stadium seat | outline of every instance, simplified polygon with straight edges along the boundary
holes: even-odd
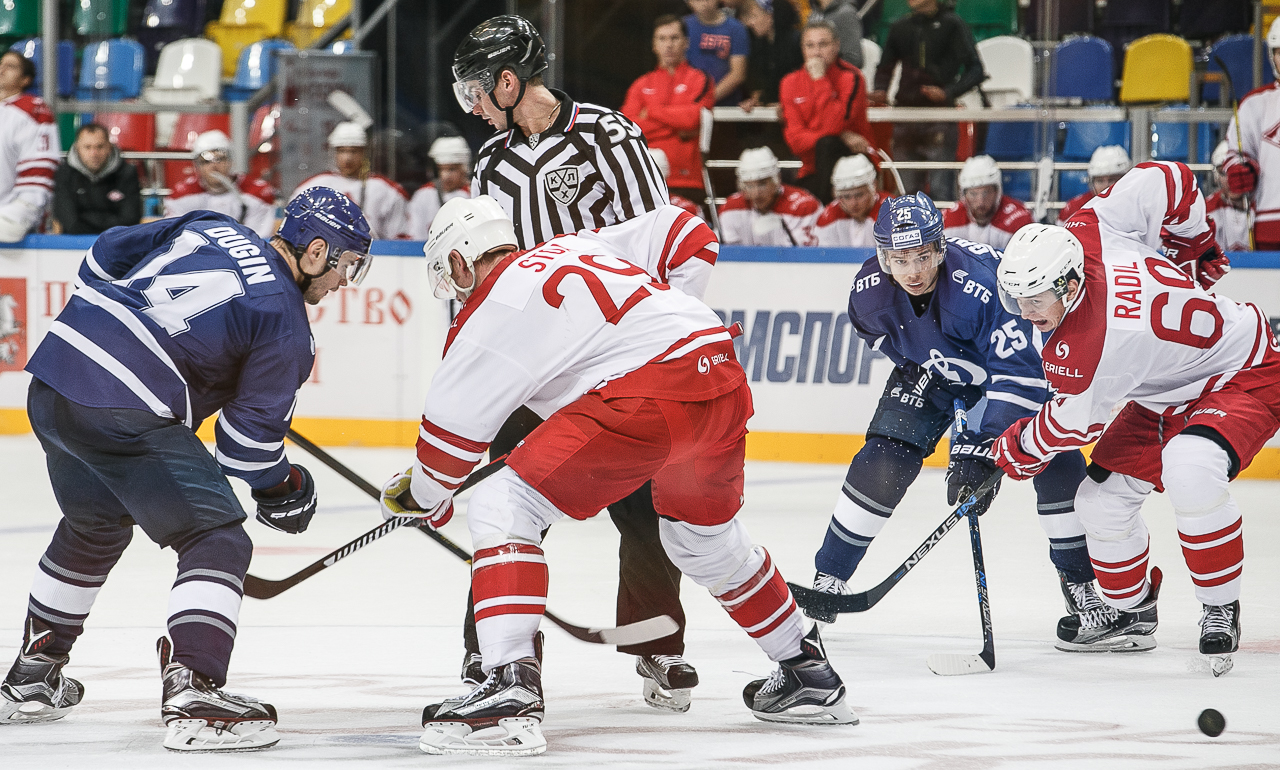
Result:
[[[60,96],[71,96],[75,89],[75,50],[72,41],[64,40],[59,42],[58,53],[57,89]],[[43,95],[43,42],[41,38],[32,38],[14,43],[11,48],[34,62],[36,70],[35,82],[29,90],[36,95]]]
[[[1060,200],[1066,201],[1089,190],[1087,171],[1062,171],[1059,175],[1059,185],[1058,196]]]
[[[1027,161],[1034,160],[1040,152],[1043,136],[1043,126],[1038,123],[1010,122],[991,122],[988,127],[984,152],[998,161]],[[1002,174],[1004,193],[1020,200],[1031,200],[1033,181],[1033,171],[1004,171]]]
[[[258,41],[280,36],[284,28],[287,0],[227,0],[223,6],[219,21],[208,24],[204,35],[217,42],[223,51],[223,76],[228,77],[234,76],[241,49]]]
[[[146,89],[144,99],[152,104],[190,104],[203,100],[218,98],[220,92],[221,50],[217,44],[202,38],[188,38],[171,43],[165,46],[161,53],[153,84]]]
[[[1018,30],[1018,0],[956,0],[955,11],[970,27],[976,41],[980,42],[993,37],[1015,35]]]
[[[977,44],[977,50],[987,76],[981,87],[993,108],[1002,108],[1024,102],[1033,96],[1032,74],[1033,70],[1033,50],[1030,43],[1020,38],[1004,35],[983,40]]]
[[[1151,156],[1153,160],[1179,161],[1193,163],[1207,163],[1218,138],[1218,131],[1216,126],[1206,123],[1197,123],[1197,151],[1195,159],[1190,157],[1190,139],[1189,124],[1181,122],[1154,122],[1151,129]],[[1174,110],[1186,110],[1190,108],[1185,105],[1174,106]]]
[[[224,98],[231,101],[245,101],[258,90],[270,82],[276,71],[276,54],[282,50],[295,50],[294,46],[286,40],[272,39],[254,43],[242,49],[233,83],[223,89]]]
[[[1075,36],[1062,41],[1054,49],[1054,69],[1049,96],[1063,98],[1076,97],[1088,102],[1111,102],[1114,92],[1114,61],[1110,44],[1100,38],[1088,36]]]
[[[80,35],[89,37],[118,36],[125,34],[129,12],[129,0],[77,0],[73,3],[72,28]]]
[[[39,2],[8,2],[0,1],[0,37],[29,37],[38,35],[42,29],[41,22],[41,7]]]
[[[1223,71],[1220,63],[1225,63],[1233,91],[1230,97],[1237,102],[1255,87],[1253,81],[1253,38],[1249,35],[1232,35],[1216,41],[1205,49],[1200,58],[1206,62],[1205,73],[1219,73]],[[1219,101],[1221,92],[1218,82],[1210,82],[1206,80],[1201,89],[1201,101],[1207,104],[1215,104]],[[1270,66],[1264,61],[1263,67],[1264,79],[1263,85],[1274,80],[1274,74]],[[1263,50],[1265,58],[1266,46]]]
[[[863,66],[861,70],[869,86],[873,83],[876,69],[882,55],[882,49],[878,44],[867,38],[861,39],[861,47],[863,58]]]
[[[323,35],[326,30],[349,13],[352,0],[302,0],[299,6],[297,16],[290,33],[292,41],[299,48],[307,48]]]
[[[1067,126],[1062,155],[1064,160],[1080,162],[1089,160],[1098,147],[1106,145],[1122,145],[1127,152],[1131,152],[1131,125],[1127,122],[1069,122]]]
[[[161,51],[165,45],[182,39],[201,36],[203,30],[207,0],[148,0],[143,11],[142,24],[135,36],[144,47],[147,73],[154,75]]]
[[[93,120],[108,130],[110,141],[118,146],[123,151],[150,152],[155,150],[155,115],[146,113],[98,113]]]
[[[137,98],[141,91],[144,68],[144,53],[141,44],[134,40],[126,39],[114,39],[88,45],[83,51],[77,95],[78,99],[118,100]]]
[[[1190,95],[1190,78],[1192,70],[1192,55],[1190,45],[1183,39],[1168,34],[1154,34],[1135,40],[1126,48],[1119,101],[1124,104],[1159,102],[1186,102]]]

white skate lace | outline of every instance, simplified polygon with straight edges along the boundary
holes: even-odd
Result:
[[[785,673],[782,667],[778,666],[772,673],[764,685],[760,688],[759,692],[765,694],[769,694],[782,689],[785,684]]]
[[[834,576],[823,573],[816,573],[814,581],[813,590],[823,593],[834,594],[845,594],[849,593],[846,582]]]
[[[681,655],[654,655],[650,658],[661,667],[663,671],[667,671],[676,666],[688,665]]]
[[[1229,636],[1234,633],[1233,622],[1233,608],[1229,605],[1204,605],[1201,622],[1202,630],[1202,635],[1208,635],[1212,633],[1221,633]]]
[[[1118,616],[1118,611],[1103,602],[1094,590],[1092,583],[1068,583],[1068,588],[1076,605],[1077,613],[1080,619],[1082,628],[1098,628],[1106,625]]]

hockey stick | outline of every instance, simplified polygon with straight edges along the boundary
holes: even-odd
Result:
[[[971,507],[968,513],[971,543],[984,645],[982,651],[976,655],[952,654],[934,654],[929,656],[926,662],[930,670],[937,675],[949,676],[992,671],[995,667],[994,640],[986,576],[981,544],[978,515]],[[953,436],[965,430],[967,421],[964,403],[958,398],[952,402],[955,413]],[[998,480],[1004,473],[997,469],[993,475]]]
[[[547,610],[543,616],[572,636],[586,642],[621,646],[639,644],[669,636],[677,631],[679,626],[670,616],[664,615],[613,628],[584,627],[569,623]],[[306,579],[362,547],[411,521],[406,517],[397,517],[368,532],[294,575],[281,581],[267,581],[250,575],[245,578],[245,594],[254,598],[270,598]],[[290,439],[330,468],[375,499],[381,500],[381,491],[321,448],[290,428],[287,435]],[[471,564],[471,555],[444,535],[425,527],[418,527],[419,531],[435,540],[464,562]],[[505,465],[505,454],[471,475],[454,494],[464,491],[498,470]],[[276,590],[275,584],[289,583]],[[269,594],[255,595],[255,591]]]
[[[1236,130],[1238,151],[1242,156],[1244,152],[1238,108],[1239,104],[1234,95],[1234,90],[1229,70],[1224,61],[1215,53],[1212,58],[1222,70],[1225,86],[1231,96],[1233,115],[1233,121]],[[1244,199],[1246,214],[1246,225],[1249,248],[1252,252],[1255,248],[1254,225],[1254,209],[1250,198],[1250,194],[1246,193]],[[1222,88],[1223,84],[1218,85]]]

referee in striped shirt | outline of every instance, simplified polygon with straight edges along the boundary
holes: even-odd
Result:
[[[476,27],[460,44],[454,59],[455,91],[462,108],[484,118],[498,131],[478,152],[471,192],[493,196],[513,219],[520,248],[530,248],[555,236],[622,222],[670,202],[665,181],[648,151],[640,129],[621,113],[595,105],[578,103],[565,94],[545,87],[539,74],[547,67],[544,42],[532,24],[520,16],[499,16]],[[645,680],[645,699],[652,706],[678,711],[689,709],[689,689],[697,684],[697,672],[683,659],[685,618],[679,599],[680,572],[670,561],[660,541],[651,488],[648,484],[608,508],[621,537],[617,623],[626,624],[666,614],[676,620],[680,629],[670,636],[646,644],[618,647],[620,652],[637,656],[637,671]],[[493,457],[512,449],[542,421],[524,406],[510,417],[489,447]],[[469,611],[464,634],[468,653],[464,661],[463,681],[482,681],[473,612]]]

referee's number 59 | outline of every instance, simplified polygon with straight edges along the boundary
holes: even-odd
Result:
[[[619,120],[618,116],[610,114],[600,118],[599,123],[605,130],[610,141],[616,143],[622,141],[628,136],[639,138],[641,134],[640,130],[633,124]]]

